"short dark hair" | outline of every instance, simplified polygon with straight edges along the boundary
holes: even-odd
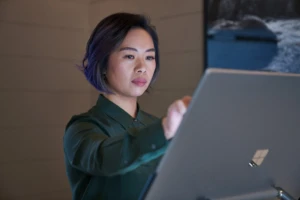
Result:
[[[108,66],[108,62],[110,54],[120,45],[126,36],[129,31],[134,28],[141,28],[147,32],[151,37],[153,41],[155,50],[156,57],[155,55],[156,66],[153,77],[150,84],[154,82],[157,77],[160,67],[159,56],[158,37],[154,26],[150,24],[150,19],[144,15],[123,12],[119,12],[108,16],[99,22],[93,31],[87,43],[85,55],[82,62],[81,69],[86,77],[86,78],[98,91],[108,93],[112,93],[103,74],[106,72]]]

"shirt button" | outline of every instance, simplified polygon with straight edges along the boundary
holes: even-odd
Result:
[[[139,120],[135,119],[133,120],[136,122]]]
[[[156,145],[154,144],[152,144],[151,147],[153,150],[156,149]]]
[[[128,161],[126,160],[125,159],[124,164],[128,164]]]

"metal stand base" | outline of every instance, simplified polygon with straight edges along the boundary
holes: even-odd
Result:
[[[275,187],[275,188],[265,191],[261,191],[253,193],[246,194],[228,197],[221,198],[215,199],[211,199],[204,196],[199,197],[195,200],[268,200],[277,198],[279,200],[297,200],[280,187]],[[298,199],[299,200],[300,200],[300,198]]]
[[[282,200],[297,200],[294,198],[281,188],[280,187],[276,187],[276,188],[278,192],[278,198]]]

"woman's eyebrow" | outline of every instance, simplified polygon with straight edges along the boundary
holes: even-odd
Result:
[[[136,51],[139,51],[135,48],[131,47],[122,47],[122,49],[121,47],[119,51],[129,50],[134,51],[138,52]],[[156,50],[153,48],[149,48],[151,49],[146,50],[146,52],[151,52]]]

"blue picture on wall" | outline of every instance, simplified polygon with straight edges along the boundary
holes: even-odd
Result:
[[[261,70],[295,73],[300,73],[300,0],[208,0],[206,4],[206,29],[207,33],[206,38],[206,63],[207,67],[227,68],[232,69]]]

